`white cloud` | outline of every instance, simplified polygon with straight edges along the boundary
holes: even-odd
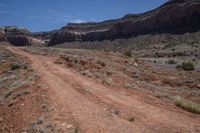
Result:
[[[52,17],[48,16],[28,16],[28,18],[35,20],[44,21],[48,21],[54,19]]]
[[[29,16],[30,19],[46,22],[55,23],[63,24],[72,23],[83,23],[89,21],[94,21],[95,19],[87,17],[82,16],[78,15],[80,16],[73,15],[75,16],[71,15],[68,15],[61,12],[55,11],[57,10],[48,9],[45,14],[41,15],[33,16]]]
[[[96,21],[96,19],[94,18],[90,18],[90,21]]]
[[[73,23],[82,23],[87,22],[85,20],[81,19],[75,19],[70,21]]]

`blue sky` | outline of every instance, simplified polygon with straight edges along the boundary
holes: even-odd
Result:
[[[16,25],[21,27],[25,27],[34,32],[39,31],[47,31],[55,29],[60,28],[68,23],[74,22],[75,23],[92,21],[97,22],[109,19],[119,18],[127,14],[132,13],[141,13],[155,8],[166,2],[168,0],[0,0],[0,26],[11,25]]]

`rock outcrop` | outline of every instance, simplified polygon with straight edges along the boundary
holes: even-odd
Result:
[[[42,40],[34,38],[30,36],[22,35],[15,35],[11,36],[7,36],[7,41],[8,39],[9,43],[13,44],[15,46],[39,46],[44,44],[44,42]]]
[[[4,33],[2,32],[0,32],[0,41],[6,41],[6,38]]]
[[[127,15],[120,19],[107,21],[99,23],[93,23],[73,24],[69,24],[57,31],[51,35],[51,39],[49,43],[51,45],[57,44],[65,42],[78,41],[92,41],[111,40],[121,38],[127,38],[143,34],[154,34],[163,33],[182,34],[182,33],[198,31],[200,30],[200,0],[171,0],[166,3],[158,8],[148,12],[141,14],[131,14]]]
[[[20,28],[15,26],[5,26],[0,28],[1,30],[2,35],[4,36],[4,40],[2,38],[2,41],[6,41],[5,40],[12,44],[13,45],[17,46],[34,45],[40,45],[44,44],[44,41],[38,38],[35,38],[30,31],[24,28]]]
[[[42,40],[46,43],[48,43],[50,41],[50,37],[57,31],[55,30],[51,31],[45,32],[38,32],[32,33],[32,36],[35,38]]]
[[[4,30],[1,28],[0,29],[0,41],[6,41],[7,40],[5,36]]]

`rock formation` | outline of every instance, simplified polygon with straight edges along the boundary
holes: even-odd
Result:
[[[2,32],[0,32],[0,41],[6,41],[6,38],[4,33]]]
[[[87,23],[75,24],[71,23],[64,27],[59,30],[56,30],[48,32],[42,32],[32,33],[28,30],[24,28],[20,28],[15,26],[10,26],[0,27],[0,41],[8,41],[12,44],[17,46],[32,45],[42,45],[48,43],[50,46],[66,42],[81,41],[94,41],[111,40],[123,38],[127,38],[144,34],[155,34],[164,33],[179,34],[198,31],[200,30],[200,0],[170,0],[163,5],[151,11],[145,13],[139,14],[129,14],[119,19],[111,20],[98,23]]]
[[[0,29],[0,41],[6,41],[6,39],[4,31],[1,27]]]
[[[121,38],[127,38],[143,34],[152,34],[165,33],[180,34],[188,32],[192,32],[200,30],[200,0],[171,0],[166,3],[158,8],[148,12],[141,14],[131,14],[127,15],[120,19],[112,20],[99,23],[91,23],[73,24],[69,24],[57,31],[51,35],[51,39],[49,43],[51,45],[57,44],[65,42],[78,41],[92,41],[111,40]]]
[[[4,38],[5,39],[0,39],[0,42],[1,41],[5,41],[5,40],[12,44],[13,45],[17,46],[32,45],[42,45],[44,43],[41,39],[35,38],[33,37],[32,33],[28,30],[24,28],[20,28],[15,26],[3,26],[5,27],[1,27],[0,38],[1,38],[2,35]]]

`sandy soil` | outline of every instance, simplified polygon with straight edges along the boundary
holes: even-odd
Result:
[[[176,132],[184,133],[191,132],[200,132],[200,118],[191,116],[176,110],[169,110],[153,104],[149,104],[140,99],[145,98],[145,94],[135,95],[134,94],[128,95],[126,90],[118,91],[118,89],[114,89],[96,82],[91,79],[85,78],[76,72],[54,63],[55,57],[46,56],[38,55],[34,55],[23,51],[19,48],[13,47],[8,47],[9,50],[17,54],[27,58],[32,62],[32,66],[38,73],[41,78],[41,82],[45,83],[49,89],[51,101],[54,107],[60,107],[54,109],[56,113],[51,117],[56,119],[56,115],[62,113],[64,119],[66,117],[68,118],[73,118],[77,124],[80,132],[87,133],[95,133],[99,132],[106,133],[129,133],[144,132],[148,133],[163,132],[169,133]]]

